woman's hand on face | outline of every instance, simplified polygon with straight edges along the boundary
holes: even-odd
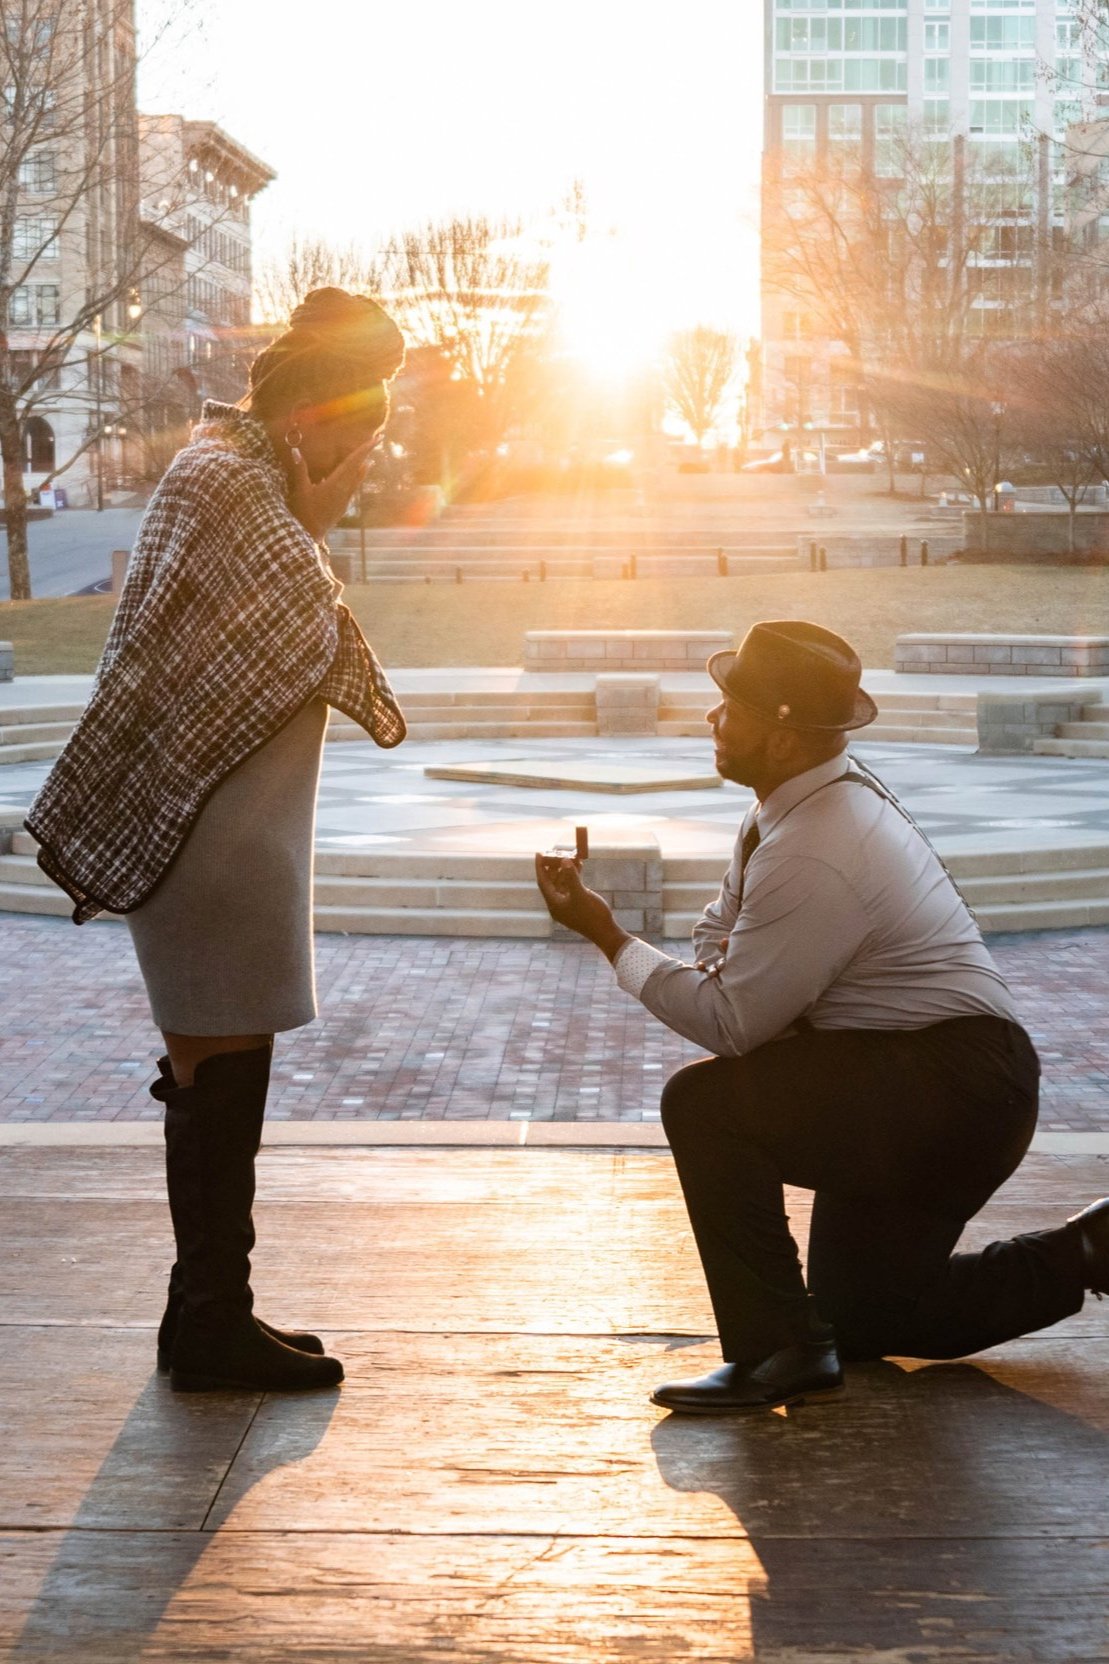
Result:
[[[342,516],[364,476],[369,459],[377,443],[376,437],[353,451],[322,481],[312,482],[302,454],[298,449],[290,449],[292,471],[289,498],[290,509],[316,542],[321,541]]]

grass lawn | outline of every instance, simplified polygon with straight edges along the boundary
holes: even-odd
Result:
[[[895,636],[914,630],[992,631],[1004,629],[1058,634],[1109,633],[1109,569],[1066,567],[952,567],[853,569],[816,574],[802,572],[727,578],[551,581],[547,583],[466,582],[461,585],[384,584],[349,587],[344,594],[385,666],[520,665],[524,631],[539,628],[731,628],[738,638],[754,620],[777,617],[806,617],[838,631],[854,643],[867,667],[892,667]],[[73,598],[0,604],[0,637],[15,644],[17,674],[70,673],[93,670],[109,626],[113,603],[108,597]]]

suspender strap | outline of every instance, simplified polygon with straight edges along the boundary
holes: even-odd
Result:
[[[871,790],[897,811],[923,841],[938,863],[973,921],[977,924],[976,915],[944,861],[920,826],[883,782],[863,766],[858,764],[852,759],[854,766],[830,784],[835,784],[844,781],[861,785]]]

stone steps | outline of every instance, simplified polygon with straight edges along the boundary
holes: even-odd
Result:
[[[531,856],[424,850],[408,852],[320,850],[316,854],[315,929],[344,933],[545,939],[552,934],[551,922],[536,893]],[[1035,851],[1018,847],[950,852],[949,863],[984,929],[991,931],[1062,929],[1109,922],[1109,844],[1090,844]],[[670,858],[663,863],[663,925],[666,936],[685,938],[718,887],[728,859],[722,854]],[[34,842],[26,832],[13,834],[11,855],[0,856],[0,910],[68,918],[72,908],[69,899],[46,878],[34,859]]]
[[[974,695],[941,695],[896,693],[881,696],[878,719],[858,734],[860,740],[883,743],[910,743],[977,746],[976,703]],[[705,733],[705,715],[712,701],[712,693],[710,689],[703,695],[664,695],[659,708],[658,733],[670,737],[699,737]]]
[[[860,741],[882,743],[916,743],[920,744],[976,746],[978,738],[976,726],[964,727],[918,724],[884,723],[879,719],[858,732],[856,736]]]
[[[80,704],[66,705],[30,706],[6,709],[0,712],[0,765],[53,759],[58,756],[66,743],[83,708]]]
[[[469,718],[460,715],[456,720],[430,721],[421,719],[408,722],[408,736],[413,740],[565,739],[597,736],[596,721],[499,721],[476,716]],[[353,724],[344,724],[328,730],[328,740],[338,742],[369,741],[365,731]]]
[[[1104,721],[1092,719],[1060,723],[1056,731],[1059,738],[1089,741],[1109,741],[1109,720]],[[1090,707],[1098,711],[1105,710],[1102,706]]]
[[[13,765],[19,763],[54,759],[61,753],[66,739],[58,739],[26,744],[14,744],[10,743],[0,746],[0,765]]]
[[[1035,754],[1076,758],[1109,758],[1109,706],[1100,701],[1082,704],[1078,719],[1059,722],[1055,727],[1053,736],[1034,738],[1031,749]]]
[[[412,740],[499,739],[563,739],[597,736],[596,703],[593,691],[577,693],[554,690],[534,693],[527,690],[515,692],[477,691],[469,693],[420,692],[400,698]],[[326,736],[333,741],[367,741],[364,731],[334,712]]]
[[[1033,750],[1035,754],[1075,758],[1109,758],[1109,739],[1040,738],[1033,742]]]

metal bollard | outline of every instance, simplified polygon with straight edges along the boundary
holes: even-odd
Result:
[[[455,571],[455,583],[461,585],[463,581],[463,571],[461,566],[456,566]]]
[[[814,572],[818,570],[818,544],[814,541],[810,541],[810,570]]]
[[[901,567],[906,567],[908,563],[908,540],[907,535],[902,534],[899,541],[899,563]]]
[[[717,553],[717,571],[719,576],[725,577],[729,576],[728,557],[722,548],[718,548]]]
[[[628,574],[630,579],[634,580],[637,576],[637,556],[633,553],[630,557],[628,565]]]
[[[920,552],[920,563],[922,567],[927,567],[929,563],[929,546],[927,541],[922,541]]]
[[[538,570],[539,581],[545,582],[547,577],[547,568],[545,560],[540,560]]]
[[[825,546],[820,546],[818,552],[818,569],[823,572],[827,570],[827,554]]]

